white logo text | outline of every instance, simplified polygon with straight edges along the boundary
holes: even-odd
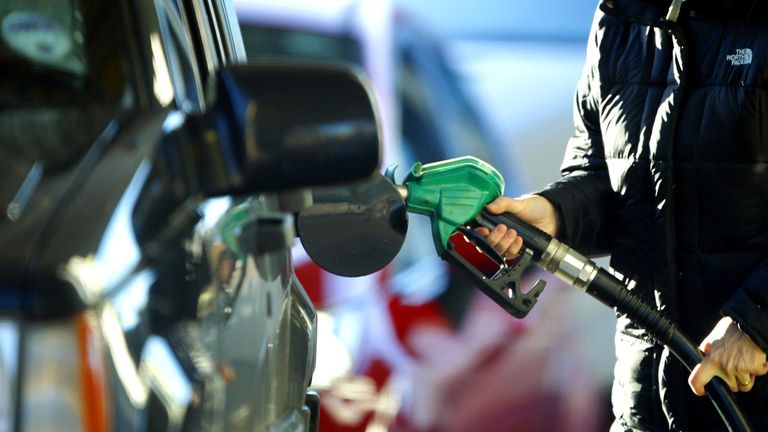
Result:
[[[752,60],[752,50],[749,48],[744,48],[742,49],[736,49],[734,54],[730,54],[726,56],[726,59],[731,62],[732,66],[735,66],[751,64]]]

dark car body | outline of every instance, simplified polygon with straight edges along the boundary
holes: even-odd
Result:
[[[365,176],[378,165],[376,123],[365,84],[357,72],[316,65],[244,65],[245,55],[233,8],[228,1],[157,0],[114,1],[59,0],[43,2],[5,2],[0,10],[0,104],[0,204],[5,212],[0,220],[0,431],[80,430],[151,431],[301,431],[317,429],[317,397],[308,390],[315,362],[316,312],[293,272],[291,250],[295,235],[292,214],[306,202],[306,185]],[[354,130],[362,144],[351,143],[341,152],[361,162],[350,168],[333,152],[343,139],[331,135],[322,146],[323,133],[340,129],[329,112],[341,113],[349,105],[357,110],[337,116],[345,131]],[[349,97],[335,109],[322,90],[323,85]],[[314,162],[306,167],[290,160],[292,153]]]

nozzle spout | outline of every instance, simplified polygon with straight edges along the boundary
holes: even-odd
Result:
[[[408,187],[405,185],[395,185],[395,187],[401,198],[406,202],[407,202],[408,196],[409,195],[408,191]]]

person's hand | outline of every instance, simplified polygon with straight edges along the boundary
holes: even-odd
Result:
[[[550,201],[540,195],[528,195],[518,198],[500,197],[488,204],[486,208],[490,213],[499,214],[507,212],[511,213],[524,221],[537,227],[552,236],[556,236],[558,228],[558,218],[557,211]],[[489,244],[505,258],[511,258],[518,254],[522,246],[523,241],[514,230],[509,229],[501,223],[492,230],[482,227],[477,229],[478,233],[484,236]]]
[[[719,321],[712,332],[704,339],[699,348],[704,354],[704,360],[693,369],[688,379],[690,387],[696,395],[702,396],[706,393],[704,387],[714,376],[719,376],[726,382],[733,392],[747,392],[752,389],[755,377],[768,373],[768,362],[765,353],[745,334],[738,327],[728,316]]]

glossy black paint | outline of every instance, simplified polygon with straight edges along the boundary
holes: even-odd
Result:
[[[208,195],[243,192],[248,193],[292,188],[358,179],[371,173],[378,167],[380,148],[377,120],[369,91],[358,72],[339,64],[262,62],[227,67],[217,74],[217,99],[214,110],[187,123],[189,135],[203,140],[194,149],[200,156],[199,174],[201,190]]]
[[[313,205],[301,211],[298,217],[298,229],[302,244],[310,257],[320,266],[331,273],[349,277],[368,275],[383,268],[397,255],[405,239],[408,222],[404,201],[392,183],[380,174],[376,174],[368,179],[346,185],[318,188],[313,189]]]
[[[189,230],[194,222],[194,215],[183,215],[182,202],[198,194],[215,195],[252,193],[355,179],[370,173],[378,164],[379,142],[375,116],[367,88],[353,71],[340,67],[292,64],[286,65],[259,64],[226,68],[219,75],[219,97],[206,114],[183,117],[178,128],[165,135],[160,132],[166,117],[161,115],[136,117],[113,123],[94,144],[81,163],[50,174],[44,174],[26,214],[19,221],[0,223],[0,242],[5,236],[20,247],[4,249],[0,277],[6,287],[1,301],[24,306],[29,314],[37,316],[69,315],[99,300],[108,286],[72,285],[78,279],[69,274],[73,256],[104,267],[111,273],[129,272],[138,262],[142,251],[133,249],[131,257],[109,256],[97,253],[110,224],[122,223],[127,230],[136,230],[136,240],[144,247],[158,247],[157,235],[174,236],[169,230]],[[135,145],[136,133],[159,143],[155,153]],[[118,222],[112,220],[122,199],[123,208],[136,208],[140,217],[124,215]],[[5,184],[22,184],[23,176],[9,169],[15,177]],[[44,202],[53,213],[36,214]],[[67,178],[66,189],[57,188],[61,175]],[[137,172],[146,157],[156,161]],[[188,218],[186,226],[178,226],[179,217]],[[114,262],[123,262],[124,266],[116,270]],[[173,216],[177,224],[168,223]]]

